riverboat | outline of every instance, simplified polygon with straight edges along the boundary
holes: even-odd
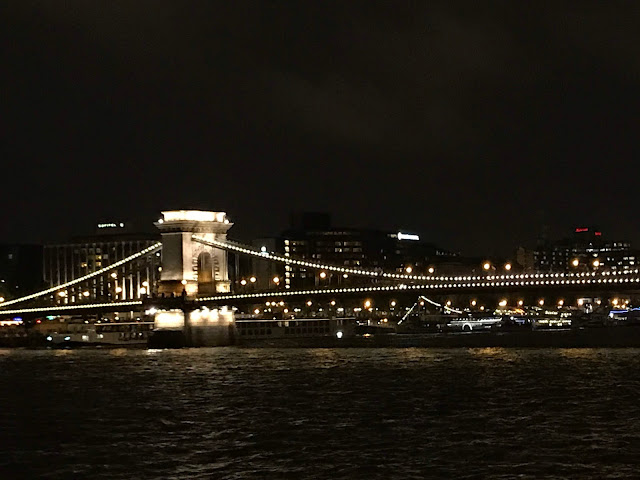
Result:
[[[154,322],[120,322],[116,323],[72,324],[63,331],[57,331],[51,332],[46,336],[47,346],[58,348],[93,346],[144,347],[147,343],[149,335],[153,328]]]

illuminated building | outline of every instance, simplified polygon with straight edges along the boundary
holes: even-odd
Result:
[[[535,269],[540,272],[556,272],[594,270],[628,270],[637,268],[640,252],[632,249],[630,241],[615,241],[607,240],[598,228],[590,227],[576,227],[571,236],[555,242],[540,242],[534,253]]]
[[[439,248],[432,244],[423,242],[417,234],[402,231],[388,232],[372,229],[336,228],[330,227],[330,215],[322,213],[303,213],[292,215],[291,226],[277,238],[265,239],[253,242],[255,247],[297,258],[346,267],[359,267],[404,273],[409,272],[428,274],[430,267],[434,271],[434,266],[441,262],[459,258],[455,254]],[[262,278],[263,288],[268,286],[267,280],[276,275],[283,279],[278,288],[298,288],[308,286],[319,286],[342,285],[351,283],[350,276],[333,272],[322,272],[294,265],[277,265],[256,259],[252,263],[252,273]]]
[[[99,223],[96,233],[90,236],[76,237],[65,243],[45,245],[42,266],[44,281],[49,286],[59,285],[97,271],[108,266],[158,242],[160,235],[134,232],[123,222]],[[160,273],[160,253],[143,257],[109,272],[73,286],[53,296],[58,303],[68,304],[72,303],[139,299],[148,294],[153,292]]]

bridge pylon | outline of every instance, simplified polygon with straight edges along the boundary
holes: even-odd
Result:
[[[162,294],[180,296],[185,292],[188,297],[193,297],[230,292],[227,251],[193,241],[191,235],[195,234],[208,240],[226,241],[227,233],[233,224],[227,219],[225,212],[220,212],[193,210],[162,211],[163,217],[154,223],[162,235],[162,267],[158,292]]]

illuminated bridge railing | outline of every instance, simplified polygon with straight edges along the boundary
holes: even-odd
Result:
[[[446,283],[412,284],[341,288],[331,288],[300,290],[292,290],[261,292],[237,294],[224,294],[196,299],[203,302],[214,301],[238,300],[309,295],[331,295],[383,292],[408,291],[443,291],[477,289],[493,289],[527,287],[574,287],[606,285],[610,286],[621,285],[630,286],[628,285],[640,286],[640,276],[633,277],[613,278],[593,278],[569,279],[561,278],[550,280],[502,280],[487,279],[483,281],[466,281]]]
[[[102,303],[90,304],[63,305],[57,306],[38,307],[17,309],[0,310],[0,314],[5,314],[9,315],[35,313],[79,311],[80,310],[103,309],[108,308],[110,309],[122,307],[137,307],[142,305],[143,301],[123,301],[119,302]]]

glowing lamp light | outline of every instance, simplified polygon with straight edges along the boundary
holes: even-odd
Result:
[[[560,307],[564,305],[564,300],[562,299],[561,298],[558,302],[558,306],[560,306]]]
[[[521,306],[519,307],[523,306],[523,302],[524,304],[523,300],[519,300],[518,302],[518,306]]]
[[[475,307],[477,305],[477,301],[476,300],[472,300],[471,303],[471,305]]]
[[[540,299],[538,303],[540,306],[543,306],[545,302],[544,299]]]
[[[395,307],[397,303],[396,302],[394,299],[393,301],[391,301],[390,305],[392,306],[390,307]]]
[[[83,294],[84,297],[89,297],[90,294],[89,291],[84,291]]]
[[[333,300],[330,302],[331,306],[335,306],[336,305],[336,301],[334,300]]]
[[[257,280],[255,276],[251,276],[253,277],[250,277],[249,281],[252,283],[255,283]]]
[[[580,262],[579,261],[578,259],[573,259],[572,262],[571,261],[573,267],[578,267]]]
[[[512,267],[511,263],[506,263],[504,267],[505,269],[505,270],[509,271],[513,268]]]
[[[616,298],[615,297],[612,301],[612,303],[615,307],[616,306],[619,304],[619,300]]]
[[[149,282],[148,281],[144,281],[143,283],[142,281],[142,284],[144,287],[148,287],[149,286]]]
[[[260,313],[260,309],[257,309],[257,307],[254,311],[254,312],[256,315]]]
[[[63,291],[61,291],[57,294],[61,297],[65,297],[67,296],[67,292]]]
[[[311,305],[312,307],[313,302],[309,300],[309,301],[306,302],[306,305],[310,307]]]
[[[187,285],[187,280],[183,279],[181,282],[181,284],[184,285],[182,286]]]
[[[600,261],[597,259],[595,259],[592,264],[593,264],[593,266],[597,268],[598,267],[601,265]]]
[[[483,269],[485,270],[489,270],[491,268],[491,264],[489,262],[485,262],[483,265]]]
[[[278,276],[274,276],[276,277],[273,277],[272,281],[276,284],[279,284],[280,280]]]
[[[507,301],[506,299],[502,299],[499,303],[499,306],[502,307],[506,307],[507,305]]]
[[[364,307],[368,309],[369,308],[371,307],[371,302],[370,300],[366,300],[364,303]]]
[[[343,276],[344,279],[347,279],[349,275],[346,273],[344,273]]]
[[[143,287],[139,289],[139,293],[142,295],[145,295],[147,293],[147,289]]]
[[[240,283],[243,287],[244,286],[247,284],[247,281],[244,279],[242,279]]]
[[[452,302],[449,300],[447,300],[446,303],[447,306],[451,306]]]
[[[428,272],[429,274],[433,274],[435,271],[434,267],[429,267]]]
[[[120,287],[116,287],[115,291],[117,292],[115,293],[120,293],[122,292],[122,288]]]
[[[322,272],[319,274],[320,278],[325,279],[327,275],[326,272],[322,271],[324,272]]]
[[[584,304],[584,300],[582,299],[578,299],[577,303],[579,307],[580,306],[583,306]]]
[[[411,266],[407,266],[405,269],[406,273],[410,274],[411,272],[412,274],[412,270],[413,270]]]
[[[336,337],[339,339],[341,339],[343,336],[343,332],[341,331],[337,331],[336,333]]]
[[[118,273],[114,272],[112,274],[111,272],[111,277],[115,279],[117,278],[117,274]]]

